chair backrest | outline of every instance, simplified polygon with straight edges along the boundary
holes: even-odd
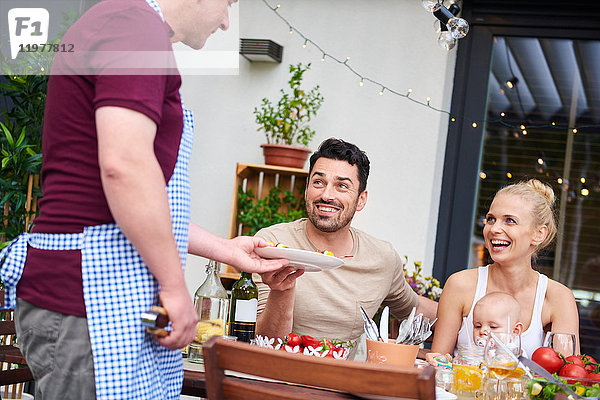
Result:
[[[214,336],[203,345],[207,393],[210,400],[230,399],[277,398],[299,398],[297,391],[299,385],[317,388],[322,392],[322,396],[311,394],[310,398],[348,398],[347,393],[354,395],[375,395],[399,397],[411,399],[435,400],[435,370],[431,367],[420,369],[409,367],[399,367],[301,355],[267,349],[243,343],[228,341]],[[250,379],[241,379],[225,374],[225,370],[233,371],[258,377],[295,384],[297,385],[263,385]],[[335,391],[325,391],[330,388]]]
[[[12,318],[13,314],[12,310],[3,310],[0,320],[0,398],[9,398],[9,392],[12,398],[20,398],[23,390],[24,382],[32,381],[33,377],[30,369],[26,366],[26,362],[19,349],[15,344],[15,324]]]

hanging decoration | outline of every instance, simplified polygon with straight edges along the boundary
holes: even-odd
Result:
[[[394,89],[387,85],[369,77],[354,68],[350,62],[350,56],[339,58],[329,53],[318,44],[303,33],[279,13],[281,5],[272,6],[265,0],[261,1],[282,20],[290,35],[297,34],[301,39],[301,48],[306,48],[310,45],[318,50],[321,62],[332,61],[344,67],[357,78],[357,84],[361,87],[365,87],[369,84],[375,87],[380,97],[389,94],[398,96],[434,111],[448,115],[450,125],[457,122],[466,123],[474,129],[480,130],[487,125],[499,125],[521,131],[514,134],[526,136],[529,130],[542,129],[568,130],[569,134],[576,134],[584,128],[600,127],[600,125],[583,125],[575,127],[560,124],[553,121],[547,124],[529,124],[528,122],[520,123],[509,122],[509,115],[503,111],[498,118],[473,119],[463,115],[452,114],[450,111],[435,107],[431,105],[432,98],[428,96],[423,100],[416,98],[411,87],[403,91]],[[423,7],[434,15],[439,23],[439,32],[438,43],[443,47],[449,50],[450,43],[456,44],[456,40],[465,37],[469,30],[469,23],[456,15],[460,12],[459,6],[454,1],[446,8],[443,0],[421,0]],[[511,86],[517,90],[518,80],[514,75],[506,81],[506,87],[512,90]],[[454,43],[449,39],[454,38]]]
[[[455,3],[451,3],[447,9],[442,0],[422,0],[423,7],[434,15],[440,23],[439,29],[437,30],[439,34],[438,39],[438,44],[443,48],[449,51],[455,47],[457,40],[465,37],[469,30],[469,25],[466,20],[457,16],[460,11],[460,7]]]

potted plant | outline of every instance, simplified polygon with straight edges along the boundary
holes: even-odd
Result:
[[[266,164],[298,168],[302,168],[311,150],[306,148],[316,132],[307,125],[321,106],[324,99],[320,93],[318,84],[308,92],[300,88],[304,73],[310,68],[311,64],[304,65],[300,63],[296,65],[290,65],[289,69],[291,76],[289,82],[290,92],[285,92],[282,88],[280,91],[282,95],[277,104],[272,103],[269,99],[263,97],[261,106],[254,108],[254,114],[259,125],[258,131],[264,131],[267,143],[262,145]]]

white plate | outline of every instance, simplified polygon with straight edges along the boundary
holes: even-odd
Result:
[[[272,247],[263,247],[261,248],[256,248],[255,251],[261,257],[270,259],[281,258],[290,260],[289,266],[299,269],[304,269],[308,272],[317,272],[336,268],[343,265],[344,261],[336,257],[316,252],[290,248]]]

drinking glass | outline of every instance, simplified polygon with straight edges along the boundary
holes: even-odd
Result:
[[[518,361],[514,358],[519,356],[521,351],[521,341],[520,335],[512,333],[496,332],[494,334],[498,340],[502,341],[505,347],[498,344],[495,339],[489,336],[484,349],[484,361],[492,376],[498,379],[503,379],[510,375],[518,366]]]
[[[487,377],[483,381],[483,397],[482,395],[483,400],[500,400],[500,382],[497,378]]]
[[[574,334],[553,332],[548,332],[545,337],[544,346],[553,348],[556,352],[566,357],[571,355],[575,355],[576,343],[576,339]]]

